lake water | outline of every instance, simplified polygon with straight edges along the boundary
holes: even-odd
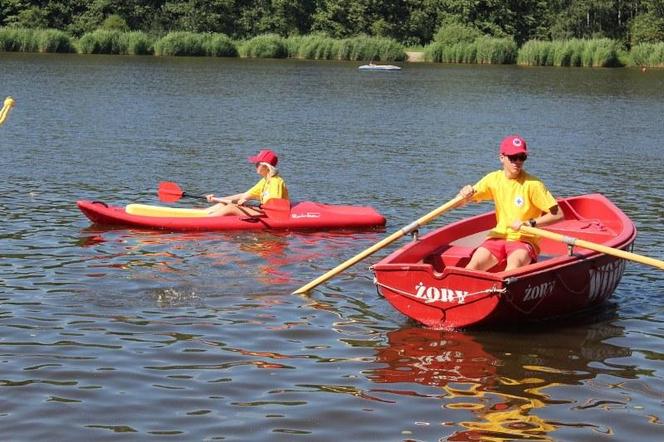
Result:
[[[531,152],[526,168],[544,179],[556,196],[601,192],[633,219],[639,232],[634,252],[664,260],[664,150],[664,70],[553,68],[406,64],[401,72],[357,72],[358,63],[103,56],[0,54],[0,98],[12,95],[18,103],[0,131],[0,206],[3,216],[0,242],[0,433],[3,440],[191,440],[314,441],[617,440],[660,441],[664,436],[664,275],[658,270],[631,262],[610,303],[597,314],[572,321],[502,330],[431,331],[408,321],[376,294],[369,266],[407,240],[402,240],[351,268],[303,297],[290,292],[454,197],[460,187],[499,167],[496,150],[501,137],[518,131],[528,140]],[[157,203],[156,189],[160,180],[176,181],[186,192],[228,194],[247,190],[258,178],[246,158],[263,148],[275,149],[293,199],[374,206],[389,218],[385,230],[357,232],[164,233],[93,226],[76,208],[76,199],[94,199],[116,204]],[[490,204],[469,206],[444,215],[427,229],[493,208]]]

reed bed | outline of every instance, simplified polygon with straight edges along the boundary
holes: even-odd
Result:
[[[259,58],[287,58],[289,55],[289,50],[285,39],[279,35],[273,34],[264,34],[252,38],[249,40],[242,42],[239,46],[239,52],[242,57]]]
[[[519,65],[540,66],[579,67],[612,67],[621,66],[620,55],[622,51],[621,46],[618,41],[604,38],[602,39],[576,39],[552,41],[531,40],[525,43],[519,51],[517,61]]]
[[[434,62],[451,63],[492,64],[513,64],[517,57],[518,51],[516,43],[511,38],[497,38],[484,36],[478,38],[471,42],[459,42],[451,44],[447,44],[442,42],[435,42],[425,47],[424,54],[425,60]]]
[[[660,42],[658,43],[643,43],[632,47],[630,53],[633,64],[638,66],[647,67],[664,67],[664,42]]]
[[[154,53],[154,38],[143,32],[127,32],[116,30],[101,30],[101,29],[83,35],[78,42],[78,52],[84,54],[104,54],[127,55],[149,55]]]
[[[206,34],[187,32],[172,32],[155,42],[154,47],[154,54],[160,56],[205,56],[228,57],[235,57],[239,54],[236,45],[224,34],[214,33]]]
[[[363,60],[372,61],[404,61],[406,57],[405,47],[401,44],[390,38],[361,36],[342,40],[339,55],[339,60],[345,60],[358,61]]]
[[[315,60],[338,60],[341,41],[324,35],[312,35],[308,36],[293,36],[286,39],[286,45],[288,49],[288,56],[291,58],[297,58]]]
[[[15,52],[65,53],[75,52],[75,47],[72,39],[69,35],[62,31],[54,29],[35,29],[21,28],[5,27],[0,29],[0,51]]]
[[[339,40],[323,35],[314,34],[307,36],[295,36],[285,39],[289,57],[296,58],[318,60],[336,60],[357,61],[361,60],[372,61],[404,61],[406,57],[405,46],[391,39],[378,37],[369,37],[363,36]]]

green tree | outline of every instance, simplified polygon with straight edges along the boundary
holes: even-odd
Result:
[[[630,23],[630,43],[633,46],[643,43],[656,43],[664,41],[664,18],[659,17],[652,13],[645,13],[634,18]]]

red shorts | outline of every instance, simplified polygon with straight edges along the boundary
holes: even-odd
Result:
[[[507,257],[513,252],[520,249],[526,250],[531,259],[531,262],[537,262],[538,253],[535,247],[530,243],[523,241],[509,241],[499,238],[489,238],[482,243],[480,247],[483,247],[490,251],[493,256],[497,258],[499,263],[506,261]]]

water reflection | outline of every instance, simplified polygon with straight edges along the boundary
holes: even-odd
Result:
[[[245,288],[249,285],[256,287],[295,286],[301,283],[302,264],[320,265],[330,258],[338,255],[340,261],[349,248],[362,247],[362,243],[372,244],[382,234],[382,230],[303,232],[276,231],[186,232],[168,232],[110,227],[95,225],[82,229],[74,245],[87,250],[86,276],[96,278],[113,276],[116,271],[142,270],[135,275],[150,287],[156,283],[159,289],[171,289],[183,285],[184,281],[192,280],[190,286],[201,288],[209,280],[210,287],[232,285]],[[200,278],[194,283],[194,277]]]
[[[464,333],[415,327],[401,329],[387,333],[387,345],[378,349],[375,360],[384,366],[366,373],[368,378],[377,384],[402,384],[397,388],[376,390],[401,395],[413,394],[407,385],[412,383],[441,388],[442,407],[460,418],[443,424],[462,427],[447,439],[456,441],[477,440],[555,440],[554,433],[562,428],[588,427],[603,434],[612,430],[590,422],[567,422],[550,419],[549,407],[574,404],[581,401],[575,392],[564,388],[594,381],[611,359],[631,356],[631,349],[607,343],[610,339],[623,336],[623,328],[609,323],[574,327],[548,332],[521,333],[489,332]],[[610,403],[611,400],[587,399],[581,407]],[[510,341],[515,352],[505,352],[504,341]],[[631,367],[627,366],[623,375],[629,378]],[[618,364],[611,364],[611,372],[619,368]],[[552,340],[559,340],[560,345],[552,345]]]

